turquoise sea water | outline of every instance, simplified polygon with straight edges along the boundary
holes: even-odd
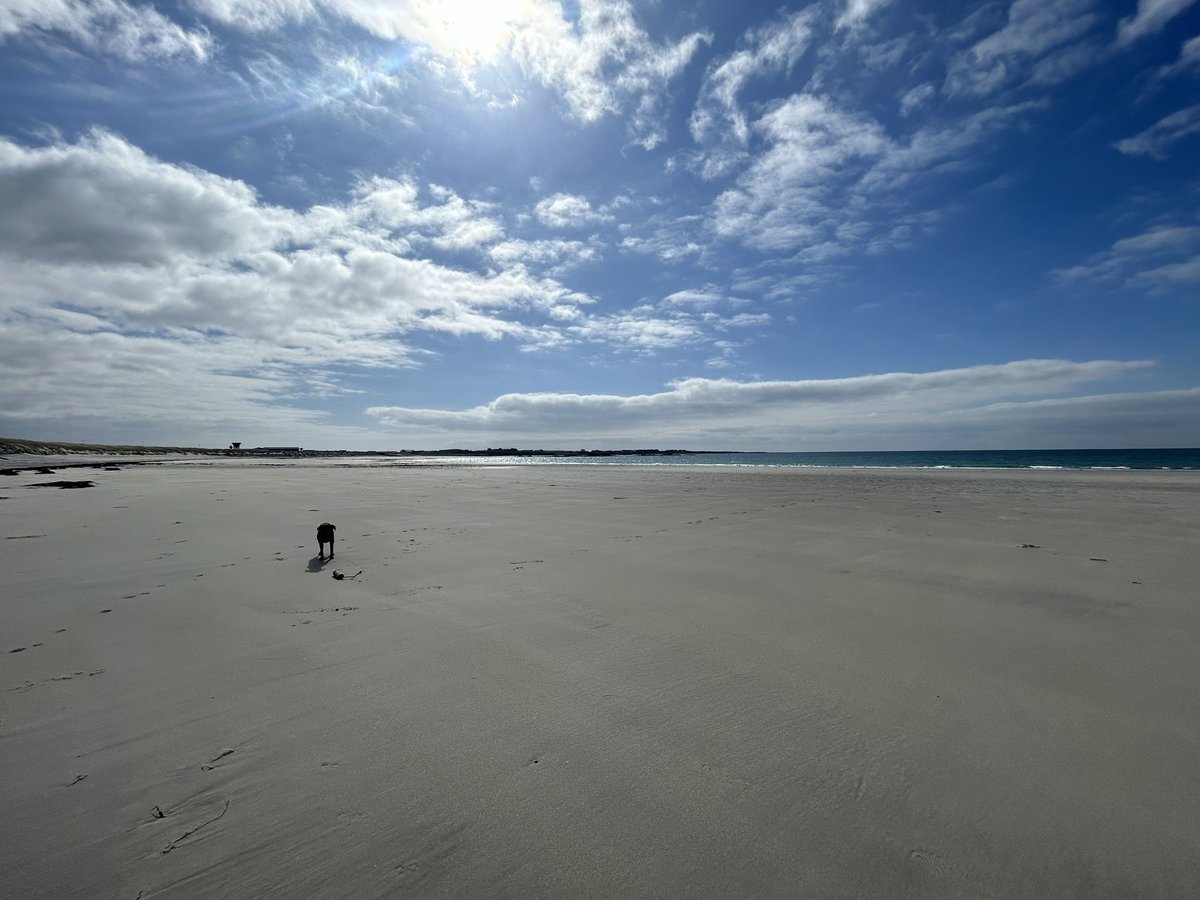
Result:
[[[449,464],[514,465],[558,464],[597,465],[662,465],[681,466],[696,465],[843,468],[975,468],[998,469],[1085,469],[1200,470],[1200,449],[1117,449],[974,451],[890,451],[786,453],[772,452],[755,453],[733,452],[674,455],[628,455],[563,457],[538,456],[450,457],[441,460]]]

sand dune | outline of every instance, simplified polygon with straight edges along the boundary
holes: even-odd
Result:
[[[950,472],[537,466],[509,468],[266,466],[223,460],[0,478],[4,591],[0,611],[0,884],[10,897],[734,896],[889,897],[1188,897],[1200,889],[1200,722],[1200,604],[1200,480],[1195,473]],[[314,526],[337,523],[337,558],[319,563]],[[57,478],[94,480],[88,489],[30,488]]]

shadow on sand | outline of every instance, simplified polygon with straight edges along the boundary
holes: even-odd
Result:
[[[312,573],[317,573],[322,572],[326,564],[331,561],[328,559],[323,560],[319,557],[313,557],[308,561],[307,572]]]

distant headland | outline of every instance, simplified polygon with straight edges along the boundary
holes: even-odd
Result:
[[[492,447],[485,449],[448,448],[432,450],[403,449],[383,451],[316,450],[293,446],[244,447],[239,443],[223,448],[149,445],[115,445],[41,441],[0,437],[0,454],[66,455],[81,454],[108,454],[125,456],[175,454],[260,457],[346,457],[350,456],[405,457],[449,456],[484,457],[518,456],[525,457],[584,457],[694,455],[727,451],[703,451],[647,448],[611,450],[605,449],[528,449]]]

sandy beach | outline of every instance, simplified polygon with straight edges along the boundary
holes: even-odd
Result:
[[[367,467],[339,464],[263,465],[227,460],[22,473],[0,478],[0,894],[12,898],[293,897],[1197,897],[1200,887],[1200,473],[727,469],[661,466]],[[322,520],[337,524],[336,559],[320,564],[314,530]],[[31,486],[58,479],[95,481],[88,489]]]

